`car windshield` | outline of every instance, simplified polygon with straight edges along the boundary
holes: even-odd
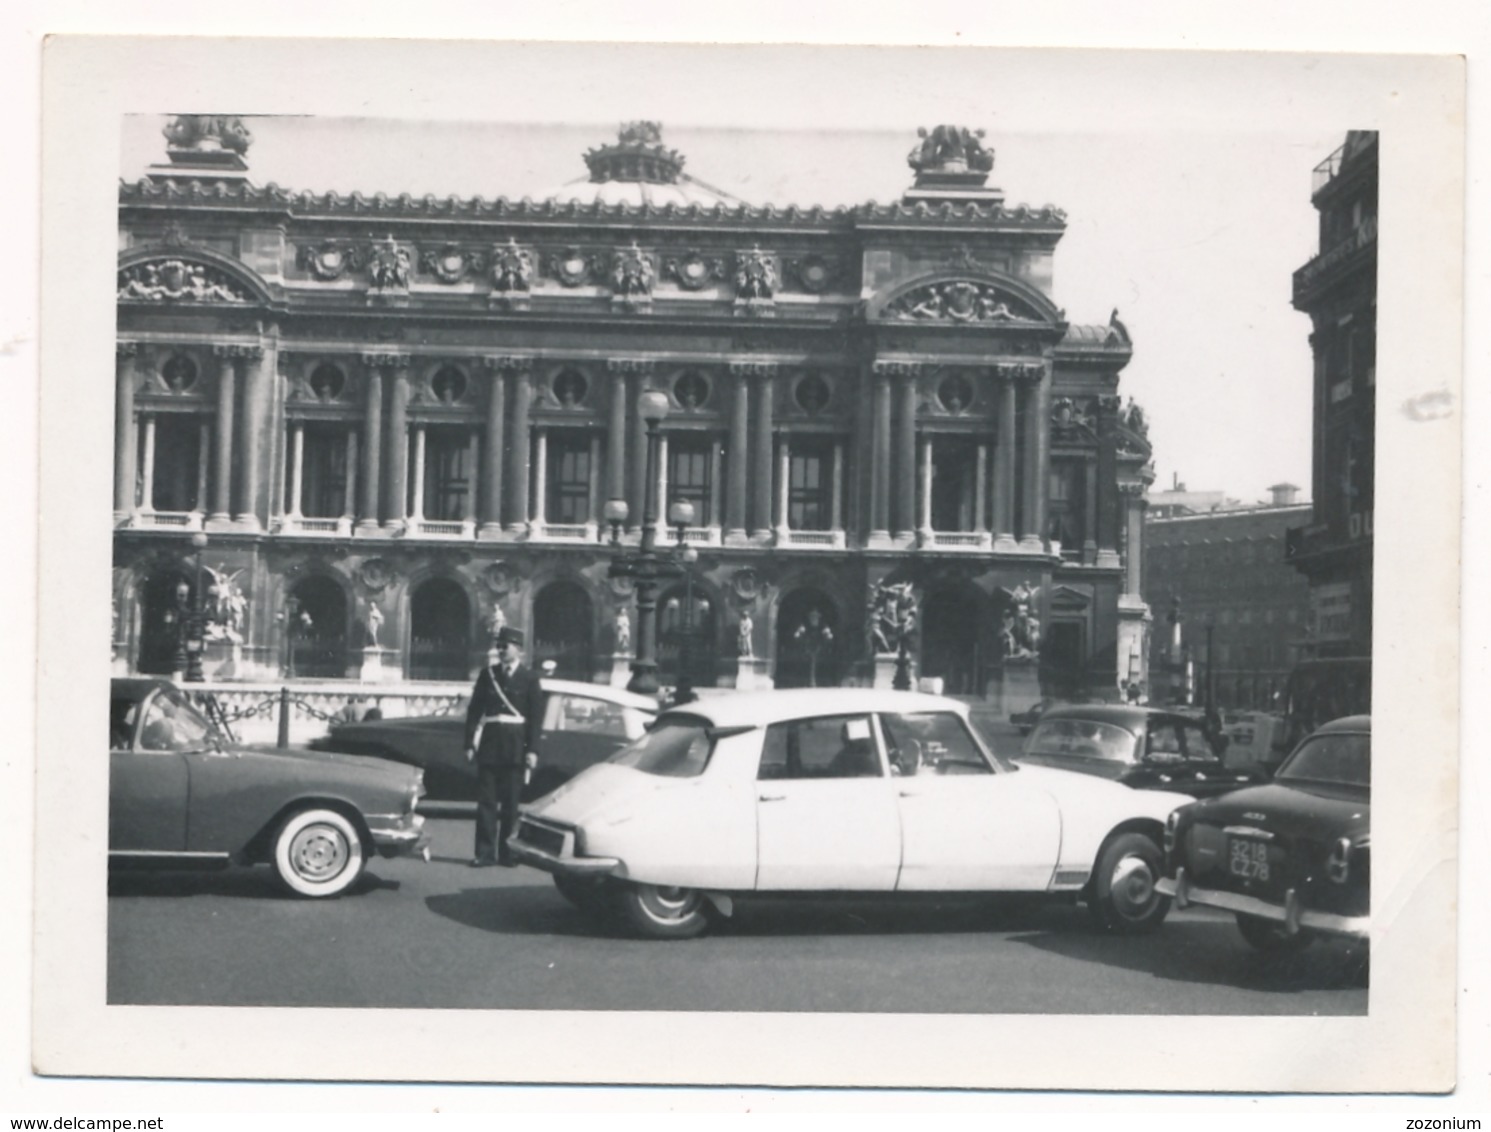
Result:
[[[1276,781],[1302,781],[1366,787],[1370,787],[1370,736],[1363,734],[1339,733],[1314,736],[1303,743],[1275,775]]]
[[[706,768],[713,745],[707,721],[697,716],[669,717],[614,755],[610,762],[650,774],[667,777],[696,777]]]
[[[1133,763],[1135,756],[1135,735],[1120,727],[1102,722],[1068,718],[1048,719],[1040,722],[1032,732],[1023,750],[1023,756],[1040,755],[1095,758]]]
[[[188,751],[209,749],[219,745],[216,729],[180,692],[172,687],[160,691],[149,701],[140,733],[139,745],[142,749],[158,751]]]

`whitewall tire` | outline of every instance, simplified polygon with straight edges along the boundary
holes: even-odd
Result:
[[[361,874],[364,864],[363,846],[357,830],[345,816],[330,809],[305,809],[289,815],[275,836],[273,862],[281,883],[294,894],[315,898],[335,896],[349,888]]]

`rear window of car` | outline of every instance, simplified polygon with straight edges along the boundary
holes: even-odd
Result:
[[[702,719],[687,717],[680,719],[675,717],[660,723],[610,758],[610,762],[646,773],[666,777],[695,777],[702,773],[707,765],[713,746],[708,723]]]
[[[1042,720],[1033,730],[1023,750],[1024,755],[1043,755],[1096,758],[1125,762],[1134,762],[1135,736],[1119,726],[1095,721],[1063,718]]]
[[[551,694],[547,697],[544,730],[560,732],[579,732],[621,739],[633,740],[642,736],[650,716],[636,708],[590,697],[567,694]]]
[[[1315,736],[1305,741],[1279,770],[1274,778],[1280,781],[1302,781],[1366,787],[1370,787],[1370,737],[1362,734],[1337,733]]]

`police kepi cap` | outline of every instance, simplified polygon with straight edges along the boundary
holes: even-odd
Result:
[[[520,648],[525,647],[525,636],[522,630],[508,627],[500,629],[495,639],[495,644],[500,648],[510,643]]]

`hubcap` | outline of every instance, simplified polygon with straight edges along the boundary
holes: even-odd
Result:
[[[346,864],[350,856],[348,844],[340,831],[326,825],[312,825],[297,834],[290,848],[290,861],[296,873],[308,881],[322,881],[338,875]]]
[[[692,915],[699,907],[701,897],[697,891],[685,888],[656,886],[642,890],[642,904],[650,916],[660,921],[671,922],[684,919]]]
[[[1122,859],[1114,869],[1110,887],[1115,908],[1126,917],[1135,917],[1145,914],[1155,897],[1155,878],[1149,864],[1139,856],[1129,856]]]

